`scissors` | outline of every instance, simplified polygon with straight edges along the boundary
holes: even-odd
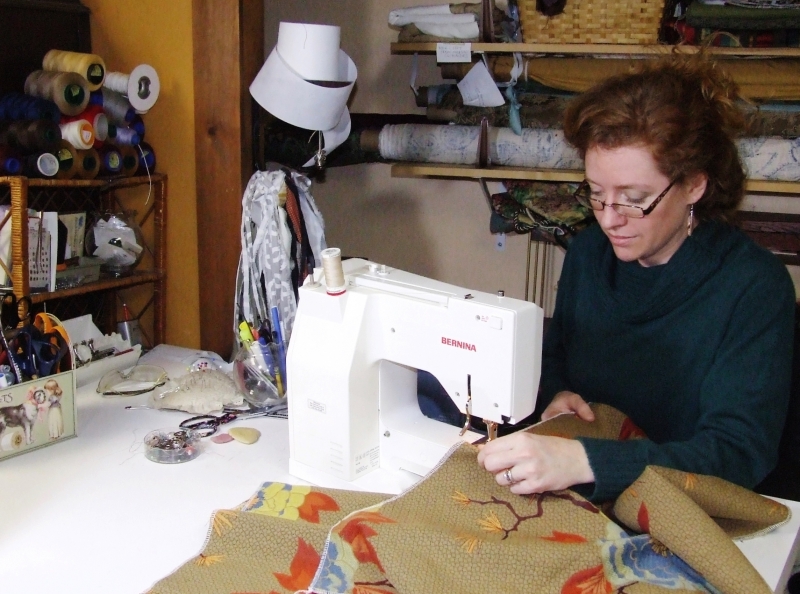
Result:
[[[228,409],[222,414],[218,416],[212,415],[201,415],[192,417],[181,422],[179,426],[185,429],[190,429],[198,432],[201,437],[207,437],[212,435],[217,432],[219,426],[240,419],[246,419],[265,416],[278,416],[279,412],[285,408],[285,404],[275,406],[263,409],[238,411],[232,409]]]

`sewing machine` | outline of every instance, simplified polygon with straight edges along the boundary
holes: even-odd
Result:
[[[322,269],[316,269],[299,290],[298,307],[287,355],[290,451],[289,473],[312,483],[330,485],[333,478],[343,487],[379,468],[408,471],[423,476],[437,464],[450,447],[461,440],[474,441],[483,435],[424,417],[417,402],[417,370],[427,370],[437,378],[462,413],[484,420],[491,433],[500,424],[517,422],[533,413],[540,374],[543,311],[535,304],[507,297],[468,290],[361,259],[343,261],[344,293],[330,295]]]

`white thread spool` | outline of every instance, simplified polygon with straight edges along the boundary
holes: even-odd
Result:
[[[346,291],[346,286],[341,258],[341,250],[338,248],[328,248],[321,251],[321,255],[326,286],[326,290],[329,295],[340,295]]]
[[[92,125],[88,120],[80,119],[60,125],[63,140],[69,141],[76,149],[88,149],[93,146],[95,138],[94,130]]]
[[[17,428],[7,430],[0,441],[0,451],[13,451],[18,449],[24,444],[24,434],[22,430]]]
[[[135,67],[130,75],[119,72],[107,73],[104,83],[105,87],[126,96],[131,105],[137,113],[144,114],[155,104],[160,92],[160,81],[156,71],[151,65],[142,64]]]

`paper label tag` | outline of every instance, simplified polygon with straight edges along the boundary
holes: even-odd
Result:
[[[437,43],[436,50],[437,63],[470,63],[472,58],[471,55],[471,43]]]

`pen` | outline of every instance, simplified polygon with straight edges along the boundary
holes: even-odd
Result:
[[[288,387],[288,379],[286,376],[285,360],[286,356],[285,344],[283,338],[279,311],[276,306],[272,306],[270,311],[272,319],[272,328],[278,348],[278,363],[281,376],[284,382],[285,387]]]

